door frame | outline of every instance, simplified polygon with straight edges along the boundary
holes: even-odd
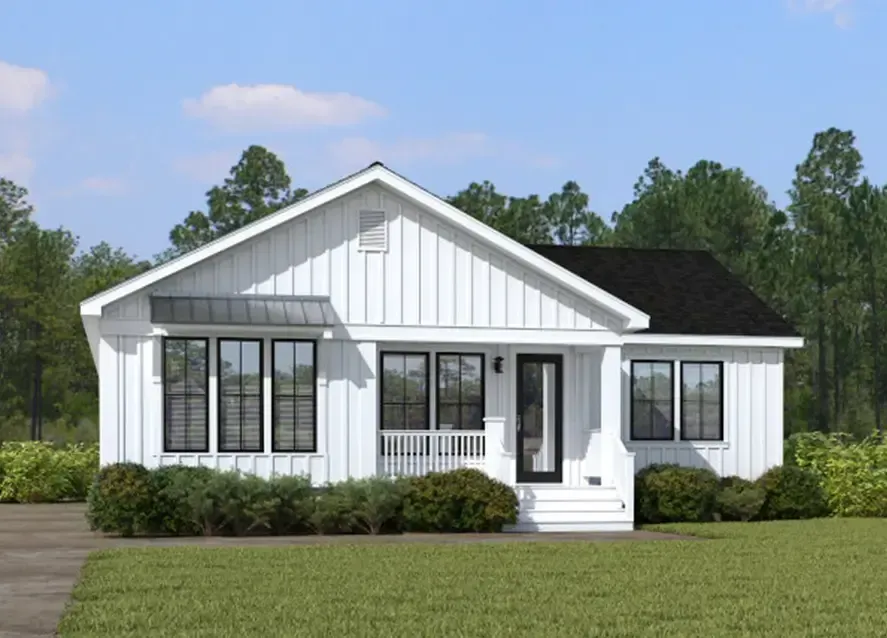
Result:
[[[516,353],[515,363],[515,395],[514,399],[515,413],[515,435],[516,449],[515,480],[516,484],[535,483],[562,483],[564,459],[563,449],[564,367],[564,354],[551,352]],[[554,470],[546,472],[523,471],[524,456],[523,441],[523,431],[520,422],[521,418],[523,383],[523,363],[554,363],[555,369],[554,458]]]

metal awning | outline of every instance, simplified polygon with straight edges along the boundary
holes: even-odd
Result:
[[[334,324],[334,313],[328,297],[312,296],[242,295],[217,296],[169,293],[163,293],[150,296],[151,322],[158,324],[263,325],[268,326],[329,326]]]

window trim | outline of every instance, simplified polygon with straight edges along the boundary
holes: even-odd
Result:
[[[441,389],[440,385],[441,375],[440,361],[442,357],[459,357],[461,362],[461,357],[480,357],[480,397],[482,420],[480,430],[468,430],[460,429],[454,431],[459,432],[485,431],[485,425],[483,420],[486,416],[486,358],[483,352],[469,352],[441,351],[435,353],[435,412],[434,431],[440,431],[441,397]],[[443,402],[448,405],[457,405],[460,409],[460,422],[461,420],[461,406],[472,404],[462,402],[462,381],[460,372],[459,383],[459,402]]]
[[[675,441],[676,437],[675,408],[676,410],[675,383],[675,360],[636,359],[630,360],[629,419],[629,441],[652,442],[670,442]],[[670,369],[670,404],[671,408],[670,413],[670,432],[668,437],[639,437],[635,436],[634,422],[636,378],[634,364],[668,364]],[[655,398],[650,400],[655,403]]]
[[[680,363],[680,372],[681,410],[680,419],[681,423],[680,434],[680,440],[692,442],[712,442],[716,443],[720,442],[724,442],[725,428],[724,381],[724,361],[698,360],[682,360]],[[718,366],[719,394],[719,426],[717,438],[695,437],[688,437],[685,435],[684,384],[684,365],[714,365]],[[702,423],[700,423],[700,435],[704,430]],[[700,409],[700,419],[702,414]]]
[[[264,381],[265,377],[264,362],[264,338],[249,338],[221,337],[216,339],[216,358],[217,400],[216,421],[217,437],[216,446],[219,454],[263,454],[265,449],[265,400]],[[258,343],[259,347],[259,438],[259,446],[257,450],[243,449],[243,396],[257,396],[243,393],[243,384],[242,373],[239,386],[241,391],[237,395],[241,400],[241,418],[239,446],[235,449],[222,449],[222,406],[225,395],[223,391],[222,374],[222,346],[224,342],[240,344],[240,356],[242,368],[243,352],[242,344],[247,343]]]
[[[318,452],[318,370],[317,366],[318,358],[318,341],[312,339],[276,338],[271,340],[270,369],[267,374],[270,382],[271,420],[270,430],[271,438],[271,452],[283,454],[310,454]],[[294,444],[294,449],[286,450],[278,448],[275,439],[275,430],[277,422],[277,406],[275,388],[276,365],[275,356],[277,343],[288,343],[292,344],[307,343],[312,344],[312,370],[313,384],[312,403],[312,440],[313,444],[310,449],[297,449]]]
[[[192,454],[209,453],[210,449],[210,377],[211,373],[210,366],[210,339],[206,337],[164,336],[161,339],[161,374],[162,396],[162,426],[163,448],[164,453],[181,454]],[[206,444],[200,448],[173,448],[169,443],[167,416],[167,397],[172,395],[168,394],[167,381],[167,343],[171,341],[194,341],[203,342],[205,349],[205,387],[204,398],[206,418],[206,422],[204,427]],[[171,396],[193,396],[185,393]]]
[[[378,372],[378,428],[380,433],[387,431],[402,432],[427,432],[436,431],[432,428],[431,417],[431,400],[430,393],[432,389],[430,384],[431,378],[430,365],[432,360],[428,351],[387,351],[379,351]],[[384,427],[385,390],[384,383],[385,376],[384,371],[384,359],[385,355],[408,356],[422,356],[425,361],[425,385],[426,389],[424,405],[426,428],[422,430],[388,429]],[[391,405],[406,405],[405,403]]]

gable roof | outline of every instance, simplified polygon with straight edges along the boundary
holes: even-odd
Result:
[[[662,334],[770,337],[796,337],[800,335],[793,326],[765,303],[712,255],[706,251],[571,246],[531,245],[534,251],[649,314],[650,320],[649,328],[643,332]]]
[[[649,315],[620,298],[528,248],[463,212],[421,187],[387,168],[380,162],[375,162],[366,168],[313,193],[293,204],[129,280],[81,302],[81,316],[100,317],[103,307],[147,288],[160,281],[295,219],[373,182],[378,182],[436,214],[472,235],[479,240],[508,253],[512,259],[548,277],[573,292],[622,319],[624,330],[635,331],[649,326]]]

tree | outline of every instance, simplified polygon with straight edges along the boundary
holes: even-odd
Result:
[[[521,243],[550,243],[549,227],[542,209],[542,203],[537,195],[532,195],[522,198],[509,197],[496,191],[495,185],[487,180],[481,183],[473,182],[465,189],[446,199],[451,205]]]
[[[14,233],[22,229],[24,224],[29,221],[33,212],[33,208],[27,201],[28,190],[7,179],[0,177],[0,248],[8,244]]]
[[[246,149],[221,186],[215,186],[207,192],[207,212],[192,211],[181,224],[176,225],[170,233],[171,248],[156,258],[162,262],[177,257],[228,233],[269,215],[305,197],[308,193],[304,188],[291,189],[291,180],[282,161],[273,153],[261,146],[253,145]]]
[[[816,325],[815,338],[817,365],[815,379],[817,407],[815,416],[817,427],[823,431],[828,431],[830,418],[829,410],[828,345],[827,331],[830,308],[834,318],[832,324],[833,364],[840,369],[841,352],[840,348],[845,336],[838,314],[840,306],[832,302],[840,296],[847,281],[847,246],[844,223],[849,197],[858,181],[862,166],[862,158],[855,146],[855,137],[852,132],[832,128],[815,134],[811,149],[803,162],[796,167],[796,174],[789,192],[791,203],[789,207],[790,218],[797,234],[799,259],[808,275],[809,288],[802,288],[799,293],[809,290],[814,301],[805,305],[806,315],[813,317]],[[840,388],[841,374],[833,374],[836,413],[840,411]]]
[[[602,244],[608,240],[611,231],[597,214],[589,209],[589,196],[582,191],[578,183],[572,180],[565,183],[560,192],[551,194],[545,204],[544,212],[556,243],[562,245]]]

